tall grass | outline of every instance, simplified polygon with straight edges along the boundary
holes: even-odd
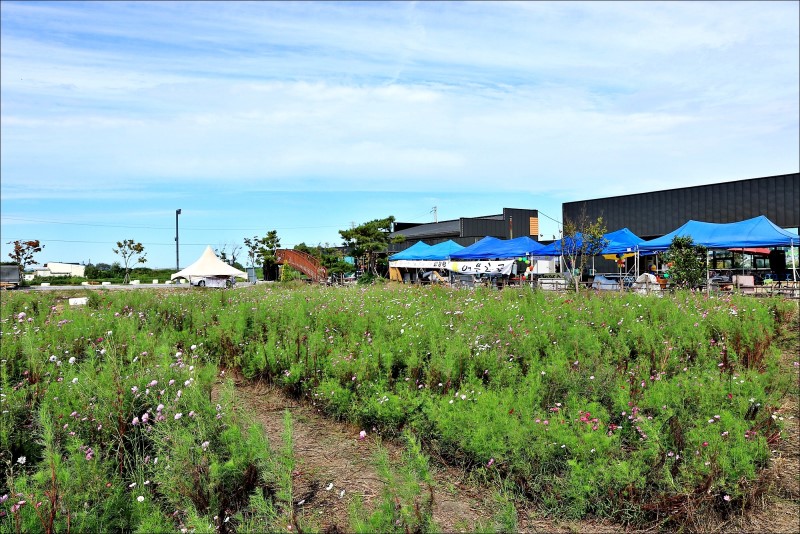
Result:
[[[787,307],[782,301],[679,293],[659,300],[635,295],[559,295],[519,290],[460,292],[439,288],[255,288],[232,291],[94,293],[87,307],[69,307],[60,297],[20,292],[2,296],[2,404],[0,446],[7,473],[0,495],[8,494],[0,520],[4,530],[38,529],[55,480],[59,497],[54,529],[80,524],[86,529],[179,527],[256,529],[262,522],[292,520],[279,466],[257,429],[230,408],[230,389],[217,404],[209,399],[218,371],[238,367],[246,377],[266,379],[317,405],[332,417],[349,420],[390,437],[412,430],[430,451],[475,470],[491,470],[547,512],[575,518],[591,514],[631,522],[680,510],[680,506],[732,508],[746,501],[752,482],[769,459],[769,442],[778,438],[779,426],[773,416],[781,396],[798,378],[779,371],[773,340]]]

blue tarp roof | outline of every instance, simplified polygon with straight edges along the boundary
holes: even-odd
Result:
[[[487,236],[473,244],[468,246],[457,252],[451,253],[451,259],[455,260],[460,259],[472,259],[474,258],[473,254],[480,254],[485,250],[491,248],[501,241],[500,239],[491,236]]]
[[[627,227],[604,235],[608,242],[602,253],[605,254],[622,254],[628,252],[635,252],[640,245],[646,241],[633,233]]]
[[[573,243],[575,243],[575,247],[580,248],[582,245],[582,234],[577,232],[573,242],[573,238],[568,236],[547,245],[540,250],[536,255],[541,256],[560,256],[563,251],[567,251],[573,249]]]
[[[503,240],[492,237],[486,237],[476,243],[457,252],[452,253],[450,257],[454,260],[470,260],[500,258],[503,259],[519,257],[523,257],[527,255],[538,255],[538,251],[545,247],[534,240],[526,236],[522,236],[511,240]]]
[[[637,236],[627,228],[623,228],[603,235],[607,242],[601,254],[622,254],[628,252],[634,252],[639,245],[645,241]],[[555,241],[536,254],[542,256],[557,256],[561,255],[562,250],[569,251],[573,249],[573,238],[568,236],[559,240]],[[581,248],[583,239],[581,233],[577,233],[574,240],[575,247]]]
[[[421,241],[419,241],[408,248],[389,257],[389,261],[406,260],[418,260],[420,255],[430,249],[431,246]]]
[[[779,227],[763,215],[747,220],[726,224],[702,222],[691,220],[669,234],[653,240],[644,242],[640,246],[640,250],[649,251],[660,251],[668,249],[674,237],[691,237],[694,243],[716,249],[739,247],[769,247],[797,245],[800,241],[800,236]]]
[[[417,259],[422,260],[431,260],[436,261],[449,259],[452,253],[457,252],[465,248],[452,240],[448,240],[448,241],[431,246],[428,250],[422,252]]]

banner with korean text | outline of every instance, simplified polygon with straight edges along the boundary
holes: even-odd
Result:
[[[469,261],[449,262],[448,269],[459,274],[471,274],[475,275],[479,274],[496,276],[499,275],[509,275],[516,274],[516,260],[510,260],[476,261]]]

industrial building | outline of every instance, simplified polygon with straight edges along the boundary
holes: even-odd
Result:
[[[800,173],[782,175],[634,194],[564,203],[562,207],[562,220],[578,221],[584,214],[590,222],[601,216],[609,231],[626,227],[635,234],[645,239],[651,239],[665,235],[691,220],[716,223],[730,223],[763,215],[782,228],[792,229],[800,227]]]
[[[468,246],[487,236],[496,237],[502,239],[510,239],[523,236],[527,236],[538,241],[540,237],[539,232],[538,210],[526,209],[504,208],[501,214],[476,217],[463,217],[458,219],[422,224],[417,223],[395,222],[392,237],[403,236],[405,241],[389,245],[389,255],[402,251],[420,241],[432,245],[451,240],[463,246]]]
[[[562,207],[562,221],[579,221],[584,217],[591,222],[602,216],[606,229],[613,230],[625,227],[640,237],[649,240],[666,235],[691,220],[715,223],[728,223],[740,221],[763,215],[782,228],[796,230],[800,225],[800,173],[773,176],[604,198],[564,203]],[[752,269],[771,270],[786,269],[785,252],[774,250],[770,256],[752,259]],[[712,269],[729,270],[738,264],[733,251],[713,251],[710,265]],[[611,263],[602,261],[597,264],[598,269],[609,270]]]

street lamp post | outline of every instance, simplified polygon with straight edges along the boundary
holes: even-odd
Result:
[[[176,271],[180,271],[179,262],[179,244],[178,221],[178,217],[181,213],[182,209],[176,209],[176,234],[175,238],[176,248]]]

